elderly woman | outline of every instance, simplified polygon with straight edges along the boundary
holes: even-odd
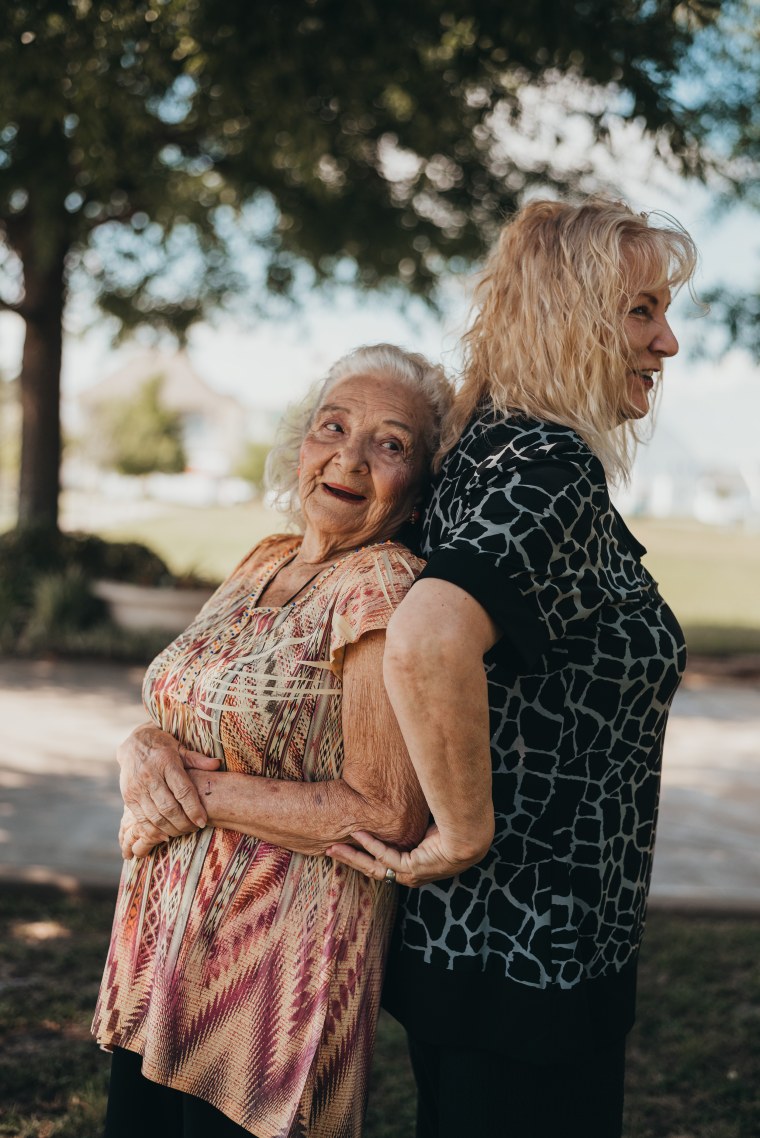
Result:
[[[349,1138],[360,1133],[385,952],[395,903],[391,878],[378,883],[323,856],[327,846],[364,827],[407,849],[423,834],[429,814],[382,685],[384,629],[422,563],[393,539],[418,513],[450,390],[441,373],[419,356],[381,345],[355,351],[337,363],[308,409],[291,463],[279,456],[280,486],[297,494],[303,534],[268,538],[244,558],[187,629],[148,667],[143,694],[151,719],[122,750],[123,765],[199,766],[173,782],[196,791],[184,800],[203,828],[165,840],[179,830],[149,798],[134,797],[121,829],[126,862],[94,1028],[99,1043],[114,1052],[106,1134],[169,1137],[255,1135],[259,1138]]]
[[[664,360],[679,348],[666,317],[672,289],[690,280],[697,256],[689,236],[677,226],[655,227],[622,204],[596,199],[577,207],[550,201],[531,202],[506,225],[480,285],[479,311],[468,335],[465,375],[449,424],[448,448],[422,530],[428,565],[393,617],[387,634],[386,687],[436,824],[418,849],[401,854],[367,834],[359,835],[372,857],[340,845],[327,851],[380,880],[390,867],[413,889],[404,897],[386,985],[385,1003],[407,1028],[419,1090],[418,1138],[508,1134],[512,1138],[614,1138],[621,1133],[624,1042],[634,1018],[636,968],[649,887],[666,716],[686,661],[682,632],[640,559],[645,552],[610,503],[606,476],[626,476],[640,420],[648,415]]]

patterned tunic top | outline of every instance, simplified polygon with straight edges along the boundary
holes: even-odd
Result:
[[[108,958],[93,1027],[99,1043],[142,1053],[144,1074],[152,1080],[203,1098],[259,1138],[356,1138],[360,1132],[386,946],[395,903],[393,890],[324,857],[295,853],[237,832],[210,827],[159,846],[150,857],[125,863]],[[344,648],[370,630],[384,628],[422,564],[402,547],[388,542],[349,554],[325,571],[305,595],[282,608],[257,607],[257,598],[276,570],[296,553],[300,538],[273,537],[256,548],[220,587],[195,620],[147,669],[143,696],[152,720],[192,749],[222,757],[226,769],[279,779],[312,781],[338,779],[342,771],[341,676]]]
[[[423,549],[431,558],[422,575],[452,581],[476,597],[504,633],[486,658],[490,714],[496,835],[485,859],[462,875],[405,893],[385,999],[391,1010],[420,1038],[480,1039],[478,1045],[510,1050],[522,1057],[551,1061],[601,1039],[623,1036],[632,1021],[636,958],[643,929],[655,833],[663,738],[668,710],[686,661],[682,633],[639,557],[644,552],[611,506],[602,466],[579,436],[567,427],[515,417],[503,419],[484,413],[473,421],[446,460],[426,516]]]

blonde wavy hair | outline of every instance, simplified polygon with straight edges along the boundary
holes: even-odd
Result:
[[[626,421],[627,392],[626,375],[633,362],[623,323],[635,295],[667,286],[674,290],[691,281],[698,259],[692,237],[673,219],[660,214],[665,225],[650,225],[653,214],[636,214],[625,203],[596,197],[577,206],[546,200],[533,201],[522,208],[504,227],[475,290],[474,320],[465,336],[463,382],[446,423],[438,460],[454,445],[477,408],[488,401],[499,414],[515,413],[568,425],[581,435],[614,479],[627,479],[639,436],[635,422]]]
[[[301,446],[329,390],[337,383],[348,378],[369,375],[398,381],[421,395],[427,405],[428,413],[425,423],[423,442],[429,473],[433,458],[440,445],[442,425],[453,403],[453,387],[440,366],[433,365],[421,354],[409,352],[393,344],[381,343],[356,348],[336,361],[321,382],[312,387],[302,402],[289,406],[281,420],[274,446],[266,459],[265,484],[275,506],[296,528],[303,529],[304,523],[298,496],[298,465]]]

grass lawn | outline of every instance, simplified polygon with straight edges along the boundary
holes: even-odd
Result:
[[[695,652],[760,651],[760,533],[703,526],[696,524],[634,519],[630,523],[631,529],[649,550],[645,562],[660,586],[661,591],[685,628],[691,650]]]
[[[141,541],[156,551],[176,574],[191,572],[220,581],[253,545],[266,536],[284,529],[283,516],[256,503],[224,508],[168,508],[165,514],[98,529],[101,536],[112,539]]]
[[[686,630],[691,650],[704,653],[760,652],[760,534],[704,526],[694,523],[631,519],[631,528],[649,550],[645,562],[659,583],[661,590]],[[157,551],[177,573],[194,571],[220,580],[246,551],[264,535],[283,529],[281,516],[255,504],[220,509],[172,509],[163,516],[101,530],[102,536],[143,541]]]
[[[652,913],[641,968],[638,1024],[631,1039],[626,1138],[743,1138],[760,1133],[760,971],[757,965],[760,918],[712,917],[658,913]],[[89,1039],[88,1029],[105,954],[113,901],[96,895],[68,896],[46,890],[5,888],[0,901],[0,1135],[4,1138],[99,1138],[107,1079],[107,1059]],[[373,1094],[364,1138],[409,1138],[413,1131],[414,1095],[401,1029],[385,1016],[381,1021],[373,1080]]]

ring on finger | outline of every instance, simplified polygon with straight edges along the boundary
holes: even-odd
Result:
[[[396,880],[396,873],[391,867],[387,867],[383,880],[386,884],[391,885],[395,884]]]

